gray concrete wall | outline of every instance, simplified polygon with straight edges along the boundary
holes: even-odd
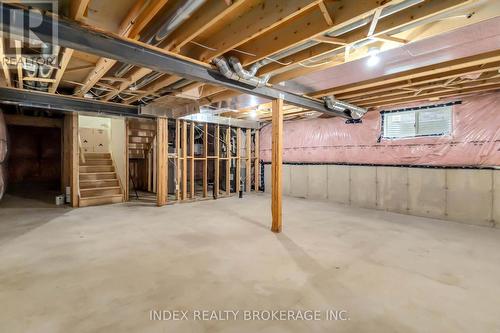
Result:
[[[500,222],[500,170],[456,169],[445,169],[333,165],[292,165],[284,164],[283,169],[283,193],[290,196],[318,200],[327,200],[359,207],[378,209],[412,215],[436,218],[483,226],[497,227]],[[271,191],[270,172],[270,165],[266,163],[264,175],[266,193]]]

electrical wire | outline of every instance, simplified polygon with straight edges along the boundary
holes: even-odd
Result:
[[[212,51],[218,51],[218,49],[211,47],[208,46],[194,41],[189,41],[192,43],[200,47],[205,48]],[[277,63],[283,66],[287,66],[293,63],[293,62],[284,63],[272,58],[266,57],[264,57],[264,59]],[[231,49],[234,51],[247,55],[254,57],[257,57],[257,55],[249,52],[237,49]]]

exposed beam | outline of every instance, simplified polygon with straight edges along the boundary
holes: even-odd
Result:
[[[320,42],[337,45],[345,45],[347,44],[345,40],[341,38],[332,37],[322,35],[314,37],[314,40]]]
[[[55,80],[53,84],[49,88],[49,92],[54,93],[57,89],[63,76],[70,61],[74,51],[72,49],[66,48],[60,60],[60,68],[56,71]],[[70,18],[80,22],[83,18],[84,20],[85,13],[90,2],[90,0],[72,0],[70,4]]]
[[[221,28],[217,33],[211,34],[203,38],[196,39],[196,41],[211,48],[212,50],[200,47],[199,46],[190,48],[186,54],[190,57],[204,61],[209,61],[215,57],[221,55],[270,30],[282,23],[295,17],[312,7],[317,5],[320,0],[289,0],[285,1],[279,0],[254,1],[254,5],[240,15],[236,17],[229,23]]]
[[[367,37],[369,37],[373,35],[374,33],[379,20],[382,9],[378,8],[374,13],[373,16],[368,32]]]
[[[144,9],[137,18],[131,29],[129,29],[129,34],[131,38],[134,38],[140,34],[143,30],[159,12],[166,4],[169,0],[154,0],[156,1],[151,1],[147,8]]]
[[[164,48],[179,53],[184,46],[217,23],[221,19],[230,15],[243,4],[247,1],[242,0],[234,1],[229,5],[222,1],[208,1],[187,21],[169,35],[166,42]]]
[[[444,85],[444,82],[434,82],[431,84],[417,86],[410,92],[416,93],[416,92],[420,93],[432,90],[441,90],[445,89],[450,90],[455,90],[459,88],[471,87],[486,82],[491,83],[495,82],[500,84],[500,80],[495,78],[491,78],[487,79],[479,79],[467,81],[459,82],[455,82],[454,84]],[[404,97],[408,95],[409,93],[407,89],[395,89],[395,90],[384,92],[386,93],[378,93],[369,95],[365,97],[353,99],[348,101],[358,104],[367,104],[382,98],[393,98]]]
[[[154,47],[89,28],[64,19],[59,19],[53,22],[53,16],[43,15],[43,20],[39,26],[31,29],[44,41],[51,41],[52,23],[57,24],[59,36],[58,40],[61,46],[67,47],[98,55],[107,58],[111,58],[140,67],[145,67],[155,71],[177,75],[195,81],[225,86],[230,89],[257,96],[268,100],[281,99],[290,104],[346,118],[350,117],[342,112],[335,112],[326,108],[322,101],[317,100],[269,87],[253,87],[241,82],[232,80],[227,78],[209,66],[191,61],[185,58]],[[16,10],[16,15],[24,15],[25,22],[29,21],[35,13],[25,10]],[[2,10],[11,12],[12,6],[6,4],[2,6]],[[23,31],[14,31],[13,32],[22,35]]]
[[[292,64],[285,66],[274,63],[269,64],[261,68],[258,74],[264,74],[273,72],[278,70],[281,73],[288,71],[287,77],[292,78],[314,72],[323,69],[313,67],[305,71],[301,68],[297,66],[297,63],[316,59],[322,56],[329,54],[333,56],[336,54],[346,53],[345,48],[349,45],[355,44],[368,38],[369,27],[367,26],[351,31],[339,36],[348,45],[335,48],[327,44],[320,44],[281,59],[280,62]],[[431,17],[460,7],[475,0],[427,0],[421,4],[411,7],[379,20],[373,35],[369,38],[376,38],[381,35],[382,36],[389,35],[391,31],[402,28],[406,25],[425,20]],[[336,66],[338,64],[332,64],[330,67]],[[353,1],[353,6],[357,3]]]
[[[125,100],[124,104],[129,104],[139,100],[147,96],[152,95],[157,91],[174,83],[182,79],[181,77],[173,75],[167,75],[163,77],[145,87],[144,89],[146,92],[130,98]]]
[[[153,1],[148,7],[144,8],[146,0],[138,0],[122,22],[118,31],[118,35],[135,39],[145,26],[149,23],[162,7],[166,4],[167,0]],[[102,57],[98,60],[93,70],[89,73],[84,82],[84,85],[75,92],[75,95],[82,96],[92,88],[117,62],[116,60]]]
[[[103,98],[104,101],[108,101],[110,100],[128,88],[131,84],[136,82],[139,80],[152,72],[152,70],[148,68],[137,68],[127,79],[127,81],[121,82],[115,92],[106,96],[107,97]]]
[[[272,225],[271,230],[276,233],[282,232],[282,165],[283,143],[283,100],[277,99],[272,102],[272,173],[271,177],[272,185]]]
[[[377,0],[354,1],[350,0],[342,0],[338,1],[328,1],[326,4],[327,11],[334,16],[334,25],[332,26],[325,21],[322,13],[317,6],[313,6],[303,13],[292,20],[287,21],[272,29],[270,29],[257,38],[240,45],[238,48],[253,55],[243,54],[237,54],[243,65],[248,65],[271,55],[302,44],[317,37],[321,38],[326,32],[343,27],[348,24],[353,22],[358,18],[362,18],[379,8],[383,8],[391,4],[391,1],[387,2],[380,6],[381,1]],[[332,45],[328,45],[329,49],[332,49]]]
[[[72,0],[70,4],[70,18],[79,21],[83,19],[85,15],[88,6],[90,2],[90,0]]]
[[[325,1],[320,1],[318,4],[320,10],[323,15],[324,18],[326,23],[330,26],[333,26],[334,23],[332,18],[324,2]]]
[[[66,48],[62,56],[60,65],[60,69],[56,71],[54,82],[49,88],[49,93],[54,93],[57,89],[64,74],[73,54],[74,50],[69,48]]]
[[[454,87],[449,87],[449,89],[439,89],[427,92],[423,88],[416,93],[404,93],[399,96],[382,96],[379,98],[367,101],[363,101],[359,103],[360,106],[369,107],[383,106],[393,104],[397,104],[415,101],[444,96],[449,96],[455,94],[459,94],[469,92],[474,92],[492,90],[498,89],[500,86],[500,79],[495,79],[490,81],[488,79],[481,83],[473,82],[469,84],[458,85]]]
[[[358,82],[315,92],[311,96],[316,97],[320,97],[333,94],[336,96],[348,97],[352,97],[346,93],[357,92],[378,87],[384,87],[391,84],[403,81],[411,85],[408,81],[421,83],[428,79],[431,79],[437,76],[444,78],[445,73],[452,73],[460,76],[460,70],[473,66],[485,66],[486,64],[500,61],[500,56],[497,51],[494,51],[486,53],[472,56],[435,64],[410,70],[404,72],[387,75],[362,82]],[[423,81],[417,81],[422,77]]]
[[[14,88],[0,87],[0,102],[4,103],[30,107],[34,107],[48,109],[75,112],[91,112],[120,115],[138,115],[140,110],[136,107],[113,103],[109,103],[86,99],[69,96],[58,95],[42,92],[30,90],[25,90]]]
[[[376,36],[373,37],[375,38],[383,41],[387,41],[394,42],[400,44],[407,44],[409,41],[405,39],[394,37],[387,34],[380,34]]]

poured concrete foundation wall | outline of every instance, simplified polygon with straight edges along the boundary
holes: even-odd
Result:
[[[360,207],[377,209],[412,215],[430,217],[483,226],[498,227],[500,220],[500,170],[482,169],[448,169],[369,166],[329,165],[300,165],[284,164],[283,169],[283,191],[284,195],[309,199],[324,200]],[[271,192],[270,165],[266,164],[264,168],[265,192]]]

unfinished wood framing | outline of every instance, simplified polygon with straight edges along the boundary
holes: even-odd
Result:
[[[254,187],[257,193],[260,189],[260,154],[259,150],[260,142],[260,134],[259,130],[256,130],[254,136],[254,166]]]
[[[168,118],[157,118],[157,156],[156,161],[157,165],[156,169],[157,173],[157,205],[162,206],[167,203],[168,195]]]
[[[175,143],[176,165],[176,180],[175,184],[176,200],[178,201],[182,199],[181,192],[181,156],[180,147],[181,141],[180,137],[181,133],[181,124],[180,120],[176,119],[176,126]]]
[[[219,196],[220,182],[220,127],[218,123],[215,127],[214,147],[215,159],[215,168],[214,183],[214,187],[213,194],[214,192],[214,197],[216,200]]]
[[[226,168],[225,183],[226,195],[229,196],[231,192],[231,172],[230,172],[232,160],[231,153],[231,129],[229,126],[226,130],[226,148],[227,146],[226,152],[227,150],[226,157]]]
[[[208,125],[206,122],[203,126],[203,157],[204,155],[203,164],[203,197],[206,198],[208,194]]]
[[[236,193],[239,193],[241,190],[241,138],[241,129],[237,127],[236,132],[236,166],[235,183]]]
[[[80,156],[79,147],[78,115],[74,113],[65,114],[64,123],[64,144],[65,168],[63,182],[66,186],[70,186],[71,192],[70,191],[71,206],[75,208],[79,206],[79,167],[80,163],[79,156]]]
[[[282,231],[282,164],[283,142],[283,100],[279,99],[272,102],[272,226],[271,231],[278,233]]]
[[[190,198],[193,199],[195,198],[195,146],[194,142],[195,138],[195,129],[196,127],[194,122],[193,121],[190,125],[190,141],[189,139],[190,147],[190,166],[189,170],[190,178]]]
[[[187,128],[188,124],[186,121],[182,121],[182,146],[181,144],[182,157],[182,200],[186,200],[187,198],[187,159],[188,161],[187,154]]]
[[[125,157],[126,165],[125,169],[124,190],[124,200],[125,202],[129,201],[130,181],[130,169],[129,160],[130,156],[129,147],[129,137],[130,133],[129,124],[129,119],[125,119],[125,136],[126,140],[125,145]]]
[[[251,190],[251,159],[251,129],[246,129],[245,132],[245,139],[246,143],[245,150],[246,154],[245,163],[246,161],[245,170],[245,192],[250,192]]]

